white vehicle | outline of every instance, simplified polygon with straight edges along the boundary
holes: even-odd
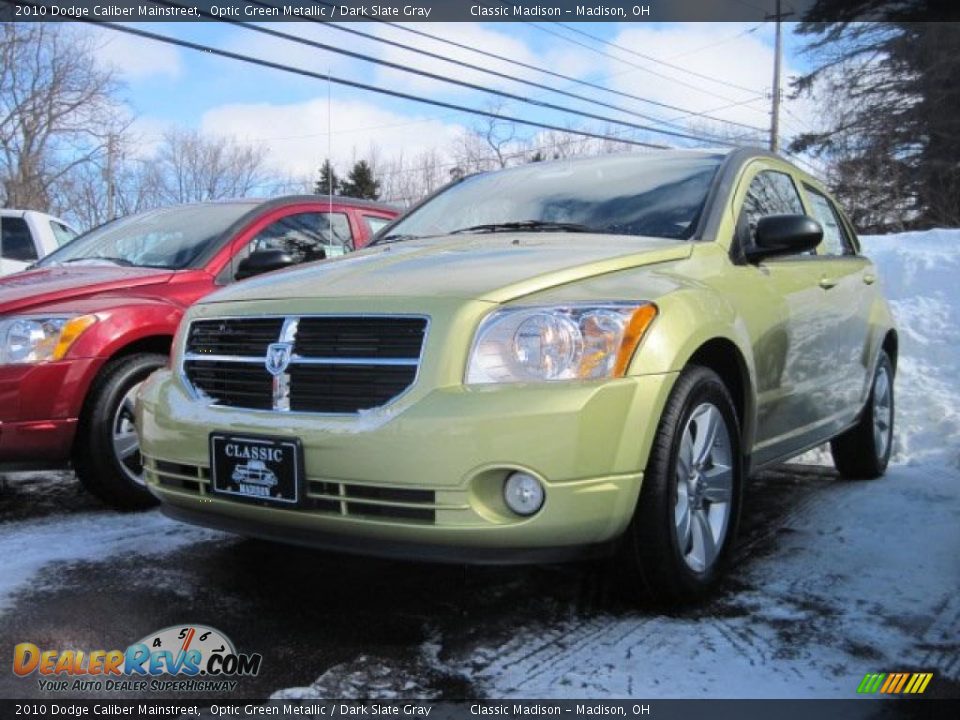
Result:
[[[250,460],[246,464],[242,464],[235,467],[232,476],[233,481],[238,483],[245,484],[264,485],[262,486],[273,487],[278,484],[278,480],[276,476],[262,461],[256,460]]]
[[[23,270],[38,260],[77,236],[78,232],[68,224],[58,218],[37,211],[10,209],[0,209],[0,276],[9,274]]]

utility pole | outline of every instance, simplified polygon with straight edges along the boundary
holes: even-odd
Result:
[[[780,102],[782,42],[781,14],[781,0],[776,0],[775,27],[775,51],[773,75],[770,138],[770,151],[776,153],[779,149],[779,124]]]
[[[769,146],[771,151],[775,153],[779,151],[779,127],[781,96],[782,35],[782,19],[794,14],[792,11],[784,13],[781,9],[781,0],[776,0],[776,12],[772,15],[766,15],[765,20],[775,20],[775,46],[773,78],[771,97],[772,104]]]
[[[104,173],[106,184],[107,198],[107,221],[115,220],[115,205],[116,187],[114,179],[114,168],[116,148],[116,135],[112,132],[108,135],[107,142],[107,150],[106,165]]]

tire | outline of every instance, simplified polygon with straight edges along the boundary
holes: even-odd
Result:
[[[836,468],[843,477],[850,479],[876,479],[885,473],[891,455],[895,405],[894,400],[894,372],[892,362],[885,351],[881,351],[867,402],[856,425],[831,441],[831,451]]]
[[[139,444],[133,428],[132,401],[138,386],[152,373],[165,365],[167,359],[164,355],[152,353],[138,353],[113,360],[106,365],[93,383],[79,423],[73,459],[74,467],[82,485],[91,493],[107,504],[119,510],[128,511],[145,509],[156,504],[156,499],[149,493],[143,480]]]
[[[714,586],[729,557],[739,523],[743,480],[743,465],[740,428],[734,404],[721,378],[712,370],[698,366],[688,366],[677,380],[658,425],[635,513],[623,539],[618,560],[618,574],[627,579],[629,590],[664,604],[683,605],[702,599]],[[699,433],[710,427],[717,427],[709,449],[697,442]]]

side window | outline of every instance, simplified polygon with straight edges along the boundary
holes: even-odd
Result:
[[[759,219],[769,215],[794,214],[804,214],[803,206],[797,189],[791,177],[785,173],[773,171],[761,171],[752,181],[744,201],[738,224],[747,233],[746,242],[751,243]]]
[[[58,246],[64,245],[75,237],[76,237],[76,233],[65,225],[56,221],[50,220],[50,226]]]
[[[853,254],[852,244],[834,207],[830,200],[820,192],[809,186],[804,185],[810,199],[814,216],[823,227],[824,235],[822,243],[823,254],[836,256]]]
[[[347,216],[343,213],[307,212],[287,216],[267,226],[251,241],[248,252],[270,249],[283,250],[292,256],[297,263],[338,256],[353,249],[354,241]]]
[[[384,227],[393,221],[382,217],[363,214],[362,216],[363,220],[367,227],[371,238]]]
[[[5,217],[0,220],[0,253],[3,259],[25,262],[32,262],[38,260],[38,254],[27,224],[23,218],[15,217]]]

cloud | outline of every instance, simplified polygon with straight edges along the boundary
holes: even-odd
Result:
[[[175,79],[180,76],[183,68],[181,55],[179,49],[170,45],[155,42],[109,30],[91,29],[96,43],[96,57],[102,65],[113,68],[125,81],[134,82],[163,77]]]
[[[556,87],[564,87],[570,83],[519,66],[513,63],[495,59],[439,41],[377,25],[370,29],[382,37],[454,60],[478,66],[508,76],[503,78],[444,62],[393,46],[383,45],[379,55],[384,59],[407,67],[452,77],[463,82],[509,91],[522,96],[550,94],[523,86],[506,78],[521,78]],[[571,47],[554,47],[543,53],[535,53],[521,38],[474,23],[436,23],[424,24],[408,23],[408,27],[529,65],[546,68],[558,73],[577,76],[588,73],[595,65],[587,51]],[[398,69],[379,67],[376,77],[382,84],[401,85],[410,91],[449,94],[459,94],[475,92],[468,89],[406,73]]]
[[[201,128],[204,132],[231,137],[247,142],[262,144],[268,149],[268,162],[277,172],[294,177],[315,177],[318,168],[328,153],[328,107],[326,98],[316,98],[305,102],[286,104],[261,103],[224,105],[208,110],[201,119]],[[425,150],[448,147],[462,130],[462,126],[437,117],[406,115],[366,102],[334,99],[330,107],[333,134],[330,143],[332,159],[336,167],[344,169],[374,146],[383,157],[395,157],[402,153],[409,157]]]
[[[674,64],[699,74],[693,75],[613,49],[609,52],[648,70],[634,68],[612,59],[607,58],[608,82],[619,90],[698,113],[755,127],[765,133],[769,126],[770,90],[772,85],[773,47],[766,37],[767,29],[747,33],[751,25],[686,23],[679,25],[658,26],[653,24],[625,27],[612,41],[617,44]],[[636,107],[659,117],[706,130],[736,134],[750,132],[739,126],[719,123],[665,108],[637,103]],[[810,123],[810,109],[807,103],[785,99],[784,128],[789,135]],[[782,75],[785,89],[790,75],[797,72],[785,62]]]
[[[242,27],[235,27],[230,33],[224,42],[218,45],[225,50],[304,69],[316,73],[324,74],[328,72],[335,73],[351,65],[354,61],[343,55],[258,31]],[[305,22],[258,23],[261,29],[290,35],[298,38],[331,46],[337,46],[336,38],[321,24]]]

